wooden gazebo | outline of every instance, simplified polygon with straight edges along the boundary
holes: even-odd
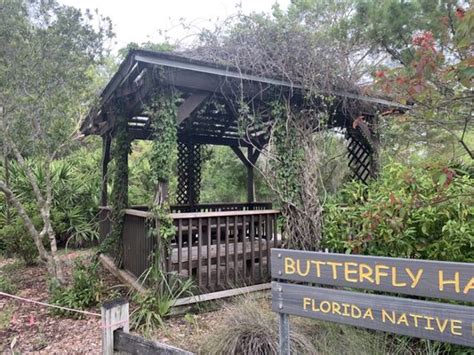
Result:
[[[170,213],[177,230],[170,253],[166,257],[167,272],[176,272],[184,277],[193,276],[201,290],[216,290],[265,282],[269,276],[270,248],[279,246],[281,238],[277,228],[278,211],[273,209],[270,203],[255,201],[255,195],[253,167],[257,161],[260,151],[268,142],[271,117],[269,113],[262,115],[262,123],[254,127],[247,127],[245,136],[239,129],[237,101],[243,99],[252,108],[261,108],[280,98],[289,98],[297,105],[303,95],[301,87],[279,79],[261,77],[230,67],[196,60],[172,54],[140,50],[130,52],[101,94],[99,104],[89,115],[80,129],[86,135],[100,135],[103,140],[103,150],[100,234],[103,239],[110,231],[110,210],[107,199],[108,167],[111,143],[114,138],[117,118],[113,107],[120,105],[128,120],[127,130],[130,141],[137,139],[151,139],[153,132],[148,118],[144,113],[144,108],[154,90],[161,85],[173,86],[181,93],[182,101],[178,109],[178,183],[176,204],[171,204]],[[221,145],[230,147],[240,159],[247,172],[247,203],[200,203],[201,145]],[[125,212],[122,238],[123,252],[123,268],[138,277],[148,268],[155,241],[147,235],[147,221],[150,215],[145,206],[130,206]],[[374,175],[373,146],[368,127],[353,127],[354,117],[347,117],[336,99],[330,125],[345,129],[348,141],[349,164],[356,178],[365,180]],[[339,99],[361,101],[373,107],[372,115],[377,108],[393,106],[387,101],[346,92],[327,93]],[[242,96],[234,95],[238,91]]]

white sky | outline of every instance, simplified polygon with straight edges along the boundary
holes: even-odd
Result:
[[[273,3],[278,2],[283,10],[287,8],[291,0],[58,0],[62,3],[84,9],[88,8],[92,10],[98,9],[100,14],[111,18],[116,36],[111,47],[115,49],[121,48],[131,41],[139,43],[147,41],[157,42],[163,41],[164,36],[159,34],[159,30],[164,30],[172,43],[187,37],[186,43],[192,41],[192,34],[198,33],[198,28],[209,27],[235,13],[237,4],[240,3],[244,13],[270,11]],[[183,17],[186,23],[191,23],[194,27],[186,31],[178,25]]]

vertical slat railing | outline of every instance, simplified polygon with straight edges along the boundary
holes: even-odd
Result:
[[[177,242],[178,250],[178,274],[181,274],[182,272],[182,259],[183,239],[183,228],[182,223],[184,222],[180,219],[179,221],[178,219],[178,238]]]
[[[217,233],[216,234],[217,240],[216,245],[217,243],[216,266],[216,287],[219,287],[220,285],[221,264],[221,221],[220,217],[217,217],[216,224],[217,229]]]
[[[270,263],[271,255],[272,237],[272,230],[271,215],[267,215],[266,218],[266,231],[267,241],[266,239],[267,245],[267,249],[266,247],[267,255],[267,275],[269,275],[271,268]]]
[[[246,220],[247,220],[245,215],[243,215],[242,218],[242,227],[241,231],[242,241],[242,274],[243,280],[246,280],[247,274],[247,253],[246,232]]]
[[[193,247],[192,249],[193,239],[193,221],[190,217],[188,220],[188,277],[192,277],[193,273],[192,274],[193,266],[193,257],[192,253]]]
[[[204,290],[215,290],[244,284],[249,285],[266,281],[270,271],[270,248],[280,245],[277,238],[276,221],[277,211],[261,210],[249,211],[227,211],[203,213],[197,212],[184,215],[182,219],[178,214],[172,215],[175,221],[176,231],[171,258],[167,258],[168,262],[172,261],[171,265],[166,265],[168,270],[172,270],[182,275],[194,276],[196,285]]]
[[[257,218],[258,222],[257,229],[258,237],[258,241],[259,251],[258,249],[259,257],[259,276],[262,281],[263,278],[263,249],[262,251],[263,246],[262,239],[263,239],[262,228],[262,216],[260,213]]]
[[[211,236],[212,228],[212,218],[208,217],[210,218],[207,218],[207,255],[206,253],[207,259],[207,286],[210,287],[211,285],[211,271],[212,251],[211,253],[212,245],[212,240]]]
[[[255,216],[251,214],[250,220],[250,224],[249,237],[251,245],[251,260],[250,267],[251,265],[250,277],[250,281],[252,284],[255,280]]]
[[[238,216],[234,216],[234,234],[233,232],[234,240],[234,284],[238,284]]]
[[[225,285],[227,286],[229,283],[229,266],[230,262],[229,253],[229,237],[230,229],[229,218],[227,215],[225,218]]]
[[[198,220],[198,240],[197,261],[197,271],[198,286],[199,288],[202,284],[202,241],[203,237],[202,232],[202,220],[200,217]]]

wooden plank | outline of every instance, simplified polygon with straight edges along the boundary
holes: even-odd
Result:
[[[281,249],[272,249],[272,277],[284,280],[300,281],[319,284],[359,288],[437,298],[443,298],[470,302],[474,302],[474,263],[447,262],[409,259],[326,253]]]
[[[217,217],[217,221],[216,223],[218,227],[217,228],[217,247],[216,245],[217,251],[217,258],[216,265],[217,263],[216,281],[216,285],[219,286],[220,284],[221,264],[221,221],[220,217]]]
[[[197,264],[198,282],[198,286],[202,286],[202,274],[201,270],[202,266],[202,220],[200,217],[198,220],[198,255],[197,259],[198,265]]]
[[[198,254],[198,246],[192,246],[192,259],[193,265],[197,266]],[[178,252],[176,247],[172,251],[172,264],[175,266],[173,270],[177,270],[178,258]],[[237,242],[237,253],[239,260],[243,258],[244,252],[243,246],[243,242]],[[217,258],[217,245],[212,243],[210,251],[210,256],[213,260]],[[262,250],[265,251],[269,248],[272,248],[274,244],[274,241],[267,242],[266,240],[262,240]],[[207,245],[203,245],[201,254],[203,259],[207,260]],[[251,250],[251,246],[249,242],[246,243],[247,253],[247,260],[251,260],[251,256],[248,252]],[[187,249],[183,249],[183,260],[189,260],[189,254]],[[229,257],[233,257],[235,253],[234,248],[229,248]],[[225,245],[221,244],[220,249],[220,253],[223,254],[225,253]],[[183,269],[188,266],[188,261],[183,261]],[[254,241],[255,247],[258,245],[258,241]],[[264,261],[266,258],[266,252],[263,256]]]
[[[114,350],[119,352],[123,352],[131,354],[150,355],[160,354],[163,355],[189,355],[193,353],[168,345],[160,343],[145,339],[139,336],[133,335],[125,332],[121,330],[116,330],[113,335],[114,339]]]
[[[238,217],[236,214],[234,217],[234,282],[237,283],[238,281],[238,225],[237,227],[238,221]]]
[[[247,166],[247,202],[251,203],[255,201],[255,192],[254,171],[254,166],[256,161],[253,160],[255,156],[253,151],[253,147],[250,147],[246,149],[248,150],[247,154],[249,162]],[[259,156],[257,155],[256,155],[257,158]]]
[[[130,215],[145,218],[152,218],[153,216],[154,215],[150,212],[138,210],[132,209],[123,209],[124,213]]]
[[[271,241],[272,239],[272,231],[273,227],[271,217],[270,215],[266,215],[266,222],[265,231],[267,239],[267,243]],[[271,269],[271,249],[269,248],[267,248],[267,261],[268,259],[267,268],[267,272],[269,273]]]
[[[231,148],[236,155],[239,159],[246,167],[250,166],[250,162],[245,155],[241,150],[240,147],[231,146]]]
[[[100,254],[99,258],[102,264],[108,271],[122,282],[128,287],[136,291],[141,294],[143,294],[146,292],[146,288],[138,282],[136,278],[131,275],[130,273],[125,270],[118,269],[111,258],[103,254]]]
[[[251,270],[250,274],[251,276],[249,281],[254,282],[255,274],[255,217],[253,214],[250,219],[250,232],[249,230],[250,236],[250,244],[251,248],[250,249],[251,257],[251,261],[250,266]]]
[[[190,277],[193,273],[192,272],[192,247],[193,239],[192,241],[193,233],[193,227],[192,229],[193,224],[193,220],[191,218],[189,219],[188,220],[188,259],[188,274]]]
[[[209,288],[211,285],[211,260],[212,262],[211,253],[211,243],[212,245],[211,231],[212,227],[211,218],[207,218],[207,247],[206,253],[207,263],[207,284]]]
[[[184,101],[178,108],[177,121],[177,125],[181,124],[185,120],[191,116],[193,112],[201,106],[205,100],[209,97],[209,93],[195,93],[188,97]]]
[[[193,296],[179,299],[175,302],[174,306],[178,307],[196,303],[209,301],[231,297],[249,293],[263,291],[267,290],[271,288],[271,283],[266,283],[238,288],[237,288],[200,295]]]
[[[262,232],[261,228],[262,222],[262,217],[259,213],[258,218],[258,242],[259,266],[259,274],[261,279],[263,279],[263,264],[262,259],[263,261],[263,257],[262,242],[263,244],[262,236]]]
[[[246,216],[242,216],[242,227],[241,231],[242,235],[242,252],[243,256],[242,267],[242,276],[244,280],[246,280],[247,272],[247,256],[246,237]]]
[[[227,216],[231,217],[244,215],[248,216],[256,213],[254,212],[256,211],[249,210],[245,211],[230,211],[208,212],[203,212],[181,213],[171,213],[170,217],[174,219],[185,218],[198,218],[219,217],[223,217]],[[141,211],[138,211],[127,209],[124,212],[140,216],[147,216],[151,215],[150,213]],[[268,210],[261,210],[257,213],[262,214],[279,214],[281,211],[270,209]],[[142,214],[138,213],[142,212]]]
[[[229,265],[230,261],[229,256],[229,237],[230,229],[229,218],[227,215],[225,218],[225,285],[229,285]]]
[[[179,220],[178,221],[178,265],[178,273],[181,273],[182,271],[182,251],[183,247],[182,228],[182,224],[183,220],[181,219]]]
[[[280,236],[278,235],[277,220],[278,215],[274,215],[276,216],[273,216],[273,240],[275,241],[274,246],[275,248],[279,248],[281,247],[282,239],[280,234]],[[270,261],[271,263],[271,258]],[[270,270],[269,271],[270,273]]]
[[[117,299],[115,300],[105,302],[101,307],[102,333],[102,354],[107,355],[114,355],[114,332],[120,328],[127,332],[129,331],[129,304],[127,300],[123,299]]]
[[[394,297],[299,285],[284,283],[272,282],[272,310],[276,312],[345,324],[410,336],[435,340],[468,346],[474,346],[474,314],[472,307],[447,304]]]

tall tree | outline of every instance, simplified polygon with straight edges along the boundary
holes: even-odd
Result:
[[[100,62],[104,54],[104,40],[112,35],[110,23],[107,19],[101,18],[93,24],[93,15],[89,12],[84,13],[72,7],[60,5],[54,0],[5,0],[0,3],[0,121],[0,138],[5,152],[11,152],[8,158],[15,159],[26,175],[33,191],[37,210],[41,217],[41,227],[33,222],[33,216],[29,214],[20,194],[12,190],[5,181],[0,180],[0,190],[15,209],[22,219],[38,250],[41,261],[45,263],[51,276],[60,282],[64,281],[61,266],[57,256],[56,235],[51,222],[51,209],[54,199],[51,177],[51,165],[54,160],[64,154],[78,138],[77,130],[79,122],[87,109],[92,98],[95,75],[95,65]],[[32,168],[32,160],[39,164],[44,175],[43,182],[35,174]],[[48,247],[43,246],[46,238]]]

